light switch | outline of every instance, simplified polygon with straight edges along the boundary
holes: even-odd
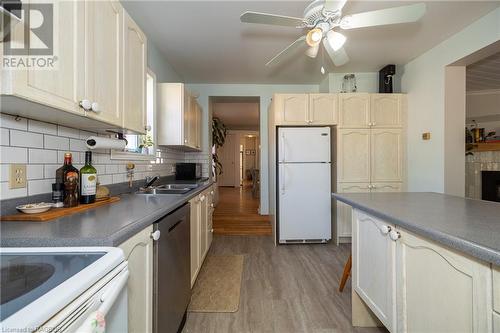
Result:
[[[26,177],[27,179],[26,170],[26,165],[24,164],[11,164],[10,167],[9,188],[12,189],[21,188],[25,188],[26,186]]]
[[[422,140],[430,140],[431,136],[431,133],[430,132],[426,132],[422,134]]]

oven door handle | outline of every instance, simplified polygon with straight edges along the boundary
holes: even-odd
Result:
[[[98,311],[105,315],[111,308],[120,294],[123,288],[126,287],[127,281],[128,281],[129,273],[128,269],[126,269],[120,273],[120,276],[116,277],[114,282],[112,286],[102,294],[100,300],[102,303],[98,309]]]

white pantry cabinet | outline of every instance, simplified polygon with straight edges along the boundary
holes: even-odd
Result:
[[[401,129],[371,129],[370,142],[371,146],[370,151],[370,182],[403,182],[403,170],[404,156],[403,135]]]
[[[352,251],[353,261],[355,264],[352,268],[353,288],[364,301],[391,332],[395,331],[396,323],[396,277],[395,273],[396,245],[388,236],[391,231],[394,230],[394,226],[355,210],[353,218],[353,228]]]
[[[401,128],[403,125],[403,115],[402,111],[403,109],[404,95],[400,94],[371,94],[371,102],[370,122],[372,128]]]
[[[491,316],[492,312],[491,279],[491,269],[489,265],[447,248],[407,232],[398,228],[400,238],[396,241],[397,251],[397,298],[398,332],[492,332]]]
[[[146,90],[147,74],[147,40],[145,35],[133,20],[128,13],[124,12],[123,18],[124,44],[124,50],[123,57],[124,61],[123,77],[123,128],[131,130],[137,133],[145,133],[147,122]]]
[[[370,128],[370,94],[366,93],[344,93],[339,95],[339,128]]]
[[[128,326],[129,332],[134,333],[152,332],[153,314],[152,308],[153,304],[153,241],[152,237],[153,229],[152,224],[123,243],[119,246],[123,251],[128,264],[130,275],[128,281]]]
[[[371,181],[370,174],[370,169],[371,149],[370,145],[371,137],[371,133],[369,129],[339,129],[337,136],[337,173],[338,181],[343,183],[348,182],[365,182],[369,183]]]
[[[191,95],[183,83],[160,83],[158,86],[158,109],[157,120],[158,136],[157,140],[159,145],[167,146],[190,151],[201,151],[201,124],[202,110],[197,102],[195,97]]]
[[[337,124],[338,110],[337,111],[338,101],[338,94],[331,94],[321,93],[319,94],[309,94],[309,114],[308,119],[310,125],[330,125]]]

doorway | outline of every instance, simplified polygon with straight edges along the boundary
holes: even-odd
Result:
[[[213,217],[214,234],[239,235],[270,235],[272,231],[269,216],[259,214],[260,196],[260,158],[261,154],[260,139],[260,97],[244,97],[226,96],[222,97],[210,97],[210,114],[226,127],[226,136],[224,144],[220,147],[214,148],[216,153],[220,171],[214,176],[218,186],[219,198]]]

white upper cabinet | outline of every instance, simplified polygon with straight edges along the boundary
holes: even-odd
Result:
[[[374,128],[382,128],[386,127],[393,128],[398,128],[402,127],[402,103],[403,95],[399,94],[371,94],[371,126]]]
[[[85,1],[85,11],[84,16],[86,21],[85,28],[85,90],[82,98],[98,104],[88,112],[88,116],[114,125],[122,126],[122,91],[121,87],[122,81],[123,15],[123,9],[118,2],[107,0],[103,1]]]
[[[492,332],[492,310],[491,279],[492,273],[489,264],[483,263],[447,248],[421,238],[402,230],[398,229],[400,237],[396,242],[397,246],[397,298],[398,332]]]
[[[125,12],[123,18],[124,44],[124,52],[123,56],[124,60],[123,81],[123,127],[138,133],[145,133],[147,121],[146,96],[147,66],[147,40],[145,35],[129,15]]]
[[[160,83],[157,88],[158,92],[157,114],[158,142],[159,145],[169,146],[184,150],[195,151],[201,150],[201,114],[202,110],[194,97],[186,90],[184,83]]]
[[[300,125],[307,124],[309,117],[309,99],[308,94],[278,94],[274,96],[275,100],[276,123],[283,125]]]
[[[352,246],[353,252],[353,284],[353,288],[388,329],[391,333],[395,331],[396,323],[396,274],[395,270],[396,250],[396,244],[389,236],[389,232],[394,229],[394,226],[359,212],[356,209],[354,213],[353,240]]]
[[[403,182],[403,160],[404,156],[403,151],[403,142],[401,130],[395,129],[373,129],[371,132],[371,182]]]
[[[337,170],[338,176],[338,182],[370,182],[370,160],[371,156],[370,149],[370,129],[339,129],[337,137],[337,160],[338,166]]]
[[[339,95],[339,127],[344,128],[370,128],[370,94],[364,93],[346,93]]]
[[[311,125],[328,125],[337,124],[337,118],[338,110],[337,112],[338,99],[337,94],[309,94],[309,121]]]

